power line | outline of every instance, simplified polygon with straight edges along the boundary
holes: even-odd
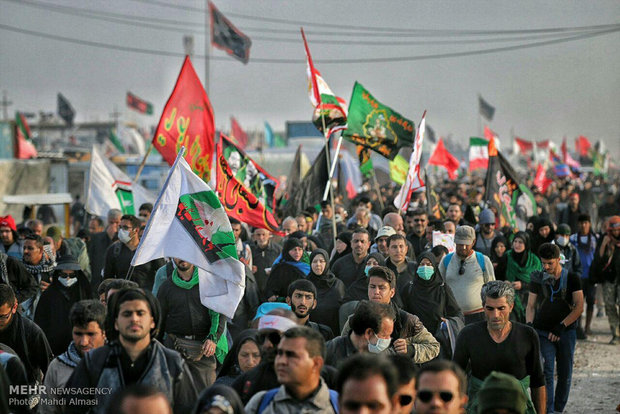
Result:
[[[609,29],[618,26],[619,24],[594,25],[586,26],[533,29],[501,30],[457,30],[435,29],[389,29],[390,33],[377,33],[372,31],[378,29],[382,30],[387,28],[377,28],[348,25],[336,25],[296,21],[287,21],[291,24],[311,26],[329,27],[333,29],[339,29],[344,28],[364,31],[351,32],[331,31],[306,31],[307,35],[318,36],[353,36],[396,37],[409,36],[413,37],[466,36],[507,35],[545,33],[565,33],[583,31],[593,31]],[[120,22],[114,19],[130,22],[135,26],[137,21],[156,29],[163,29],[151,23],[157,23],[175,26],[176,30],[181,25],[185,32],[204,33],[204,29],[198,30],[186,29],[187,25],[203,28],[205,22],[195,22],[135,15],[127,15],[119,13],[99,11],[28,0],[0,0],[5,2],[29,6],[79,16],[97,18],[107,21]],[[299,29],[279,29],[255,27],[242,27],[242,31],[255,32],[290,34],[299,35]],[[250,16],[232,13],[226,13],[228,15],[260,21],[277,22],[284,22],[285,19],[264,18],[259,16]],[[163,2],[154,2],[154,0],[133,0],[138,2],[177,7]]]
[[[368,46],[377,46],[424,45],[433,45],[468,44],[506,42],[510,42],[548,38],[553,38],[566,35],[564,34],[553,33],[549,34],[545,34],[526,36],[485,39],[443,40],[413,40],[405,41],[383,40],[376,41],[370,40],[358,40],[314,39],[309,44],[359,45]],[[177,27],[170,27],[142,22],[131,21],[124,17],[109,16],[105,15],[99,16],[94,13],[89,12],[85,12],[81,10],[62,6],[62,9],[58,9],[54,6],[41,4],[26,0],[22,0],[21,4],[27,6],[49,10],[56,13],[65,14],[94,19],[136,27],[136,26],[159,30],[185,34],[189,34],[204,35],[204,30],[185,29],[181,29]],[[252,40],[282,43],[300,43],[300,38],[283,38],[263,36],[252,36]],[[0,0],[6,2],[15,3],[15,0]],[[299,34],[296,30],[294,34]]]
[[[556,39],[519,45],[459,52],[424,55],[377,58],[333,59],[315,59],[315,63],[328,64],[376,63],[405,62],[424,60],[471,56],[517,50],[575,41],[620,31],[620,27],[613,29],[567,37],[560,39]],[[0,24],[0,29],[34,36],[101,48],[170,57],[183,57],[184,53],[153,50],[134,47],[114,45],[105,43],[72,38],[25,29],[3,24]],[[251,58],[251,63],[296,64],[306,64],[306,59]],[[224,56],[210,56],[208,59],[233,62],[233,60]],[[198,60],[206,57],[203,55],[194,55]]]

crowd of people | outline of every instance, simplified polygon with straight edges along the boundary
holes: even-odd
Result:
[[[414,193],[405,214],[392,207],[394,188],[389,185],[349,200],[340,197],[283,218],[278,210],[279,235],[230,218],[238,256],[245,268],[245,292],[232,320],[202,305],[197,266],[177,258],[162,258],[132,268],[130,264],[154,206],[142,204],[136,217],[112,208],[105,218],[85,215],[81,203],[72,208],[74,237],[65,237],[53,220],[28,219],[18,225],[10,214],[0,220],[0,412],[83,413],[402,413],[561,413],[569,398],[576,342],[591,334],[593,318],[607,314],[614,345],[620,345],[620,198],[615,178],[586,177],[554,181],[543,194],[532,186],[538,208],[523,229],[501,227],[500,213],[485,204],[484,180],[470,176],[458,181],[444,181],[433,188],[438,196],[438,215],[431,214],[425,191]]]

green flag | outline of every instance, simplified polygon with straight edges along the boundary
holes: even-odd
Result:
[[[110,129],[108,136],[109,139],[115,147],[120,153],[125,153],[125,150],[118,137],[114,131],[113,129]]]
[[[390,175],[390,179],[396,183],[400,185],[404,184],[408,172],[409,166],[409,162],[405,158],[400,155],[396,155],[396,156],[393,160],[389,161]]]
[[[351,97],[348,112],[348,125],[343,134],[344,138],[354,143],[365,146],[393,161],[400,147],[413,145],[415,129],[413,122],[376,100],[360,83],[356,82]]]

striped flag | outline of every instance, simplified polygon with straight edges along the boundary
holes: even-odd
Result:
[[[475,137],[470,137],[469,152],[469,171],[475,171],[473,170],[484,168],[485,170],[488,166],[488,162],[489,158],[488,149],[489,142],[483,138]]]

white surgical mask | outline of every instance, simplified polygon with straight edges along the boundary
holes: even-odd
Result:
[[[568,237],[560,236],[556,239],[556,242],[558,245],[563,247],[567,245],[569,241]]]
[[[70,287],[74,285],[78,280],[77,277],[68,278],[66,277],[58,277],[58,281],[64,286],[66,287]]]
[[[118,231],[118,238],[121,242],[126,243],[128,243],[131,239],[131,237],[128,230],[120,229]]]
[[[379,353],[383,352],[385,350],[390,346],[391,340],[390,338],[380,338],[375,334],[376,339],[377,337],[377,342],[376,344],[368,343],[368,348],[369,352],[378,354]]]

